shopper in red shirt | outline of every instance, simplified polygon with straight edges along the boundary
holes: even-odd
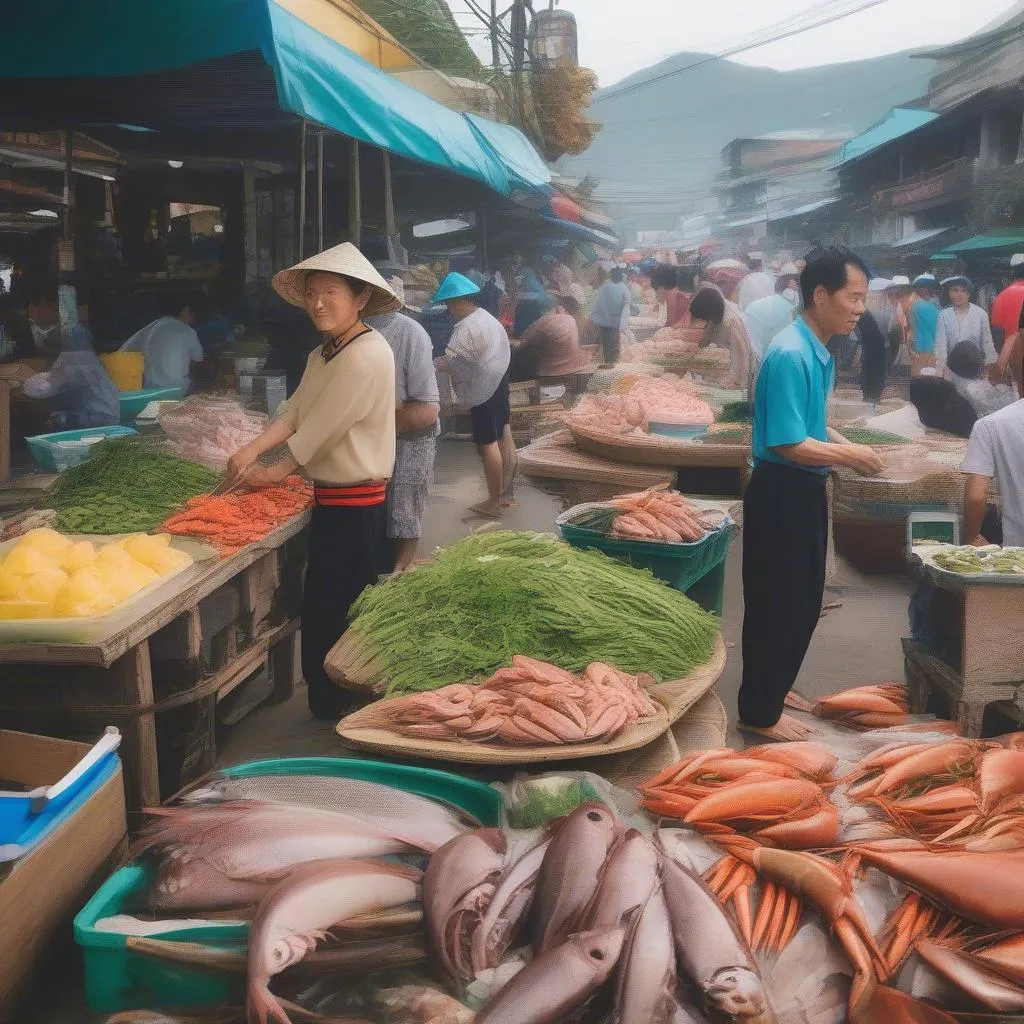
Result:
[[[1012,278],[1010,285],[997,295],[993,302],[990,319],[993,332],[993,339],[998,349],[1017,332],[1024,306],[1024,253],[1019,253],[1012,256],[1010,262]]]

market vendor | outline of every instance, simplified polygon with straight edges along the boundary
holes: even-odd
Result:
[[[966,476],[964,500],[964,533],[966,544],[1000,543],[1005,546],[1024,546],[1024,399],[1018,401],[979,420],[972,430],[966,456],[960,468]],[[993,532],[995,518],[988,506],[989,483],[995,479],[1002,504],[1001,532]]]
[[[629,290],[624,281],[624,271],[619,267],[613,267],[609,273],[608,278],[601,286],[594,300],[591,310],[591,319],[598,329],[603,361],[610,366],[616,364],[620,359],[622,331],[628,327],[631,309],[631,298]]]
[[[581,346],[579,328],[575,315],[579,308],[573,296],[558,297],[549,296],[549,309],[521,338],[514,342],[510,370],[510,380],[517,382],[531,380],[536,377],[560,377],[576,373],[596,360],[598,351],[597,346]]]
[[[513,486],[517,457],[510,426],[509,370],[511,351],[508,336],[502,324],[475,303],[479,288],[461,274],[451,273],[443,281],[432,301],[445,303],[455,323],[451,339],[444,355],[435,361],[435,368],[449,372],[459,405],[469,408],[473,435],[483,466],[488,495],[486,499],[470,507],[472,515],[495,519],[500,518],[503,501]]]
[[[820,616],[825,580],[828,521],[826,481],[830,469],[845,466],[868,476],[880,472],[883,463],[870,447],[829,440],[826,422],[828,397],[835,383],[835,362],[827,346],[835,338],[851,335],[866,307],[868,272],[860,258],[847,248],[829,247],[811,252],[800,279],[804,312],[774,340],[767,351],[756,385],[753,424],[753,450],[755,465],[744,499],[743,586],[744,590],[743,673],[739,701],[740,727],[776,740],[800,740],[809,732],[802,724],[783,714],[785,699],[796,680]]]
[[[690,305],[689,315],[692,322],[706,324],[698,343],[701,348],[714,344],[729,350],[730,356],[729,374],[724,382],[724,388],[749,392],[751,375],[751,345],[743,315],[735,304],[726,300],[717,288],[703,288],[694,297]]]
[[[941,376],[945,375],[949,353],[960,343],[969,343],[977,347],[983,356],[985,365],[995,373],[998,355],[995,349],[988,315],[981,307],[971,302],[973,286],[970,280],[961,274],[942,280],[942,287],[946,290],[951,304],[940,312],[936,333],[935,350],[935,362],[937,374]]]
[[[228,476],[256,487],[277,483],[300,468],[314,481],[315,493],[301,615],[303,673],[308,685],[309,708],[316,718],[337,718],[346,701],[324,671],[324,659],[346,628],[350,607],[362,591],[392,566],[381,563],[386,529],[386,489],[395,464],[396,438],[395,357],[381,333],[364,323],[362,317],[397,311],[400,300],[355,246],[345,242],[274,276],[273,287],[288,303],[305,308],[324,342],[310,354],[301,382],[281,414],[258,438],[231,457]],[[257,463],[258,457],[285,443],[288,452],[269,468]]]
[[[45,340],[45,349],[50,353],[47,370],[40,372],[23,366],[17,376],[27,397],[45,402],[50,415],[59,421],[58,429],[76,429],[115,425],[120,422],[120,403],[117,388],[96,356],[88,328],[81,322],[68,329],[62,329],[59,316],[57,283],[42,281],[29,286],[24,293],[29,320],[35,337]]]
[[[388,488],[387,505],[387,534],[389,554],[384,571],[403,572],[413,563],[422,533],[422,524],[433,473],[439,424],[440,397],[433,361],[431,340],[425,329],[410,317],[400,312],[389,312],[373,316],[364,316],[364,322],[381,333],[392,349],[395,366],[396,405],[395,420],[397,438],[395,468]]]
[[[121,346],[121,351],[142,353],[144,358],[143,380],[145,388],[169,388],[188,389],[191,385],[194,373],[193,366],[203,362],[205,354],[195,327],[204,300],[198,293],[194,295],[174,292],[163,298],[164,313],[137,332]]]

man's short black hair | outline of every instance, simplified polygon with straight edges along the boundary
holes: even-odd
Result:
[[[984,366],[982,352],[977,346],[969,342],[961,342],[955,346],[949,355],[947,365],[950,371],[958,376],[973,380],[981,377]]]
[[[56,280],[45,278],[28,280],[20,289],[20,299],[24,306],[53,305],[58,305],[58,286]]]
[[[1014,280],[1024,279],[1024,263],[1021,263],[1011,268],[1011,273]]]
[[[609,277],[612,282],[616,284],[622,283],[624,279],[624,270],[620,267],[614,267],[610,272]]]
[[[690,313],[692,318],[698,320],[717,325],[721,324],[724,318],[725,306],[724,296],[715,288],[703,288],[695,296],[690,305]]]
[[[804,308],[810,309],[813,305],[813,296],[819,286],[824,287],[829,295],[835,294],[848,283],[848,266],[853,266],[862,271],[866,277],[870,279],[870,272],[864,262],[855,252],[843,246],[825,246],[813,250],[806,256],[806,265],[800,276],[800,284]]]
[[[696,277],[693,268],[678,268],[676,275],[677,283],[678,287],[684,291],[691,292],[695,289]]]
[[[677,271],[675,267],[665,264],[660,264],[652,271],[650,280],[652,287],[656,289],[660,288],[669,289],[677,287],[678,283]]]

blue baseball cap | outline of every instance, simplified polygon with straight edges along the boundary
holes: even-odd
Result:
[[[445,277],[432,299],[432,303],[439,303],[449,300],[473,296],[479,294],[481,289],[468,278],[460,273],[452,272]]]

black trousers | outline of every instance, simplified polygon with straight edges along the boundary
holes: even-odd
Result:
[[[347,628],[350,607],[366,587],[376,583],[380,574],[392,567],[385,565],[386,503],[368,507],[315,507],[312,512],[308,560],[301,611],[302,667],[307,684],[310,711],[317,717],[327,718],[340,715],[352,701],[328,677],[324,668],[325,657]]]
[[[616,328],[599,327],[599,333],[603,359],[606,364],[615,364],[619,362],[621,346],[621,331]]]
[[[744,498],[743,553],[744,622],[742,636],[743,670],[739,701],[740,721],[762,729],[775,725],[783,713],[784,699],[794,684],[819,620],[824,592],[828,530],[826,476],[772,463],[760,463],[753,473]]]

